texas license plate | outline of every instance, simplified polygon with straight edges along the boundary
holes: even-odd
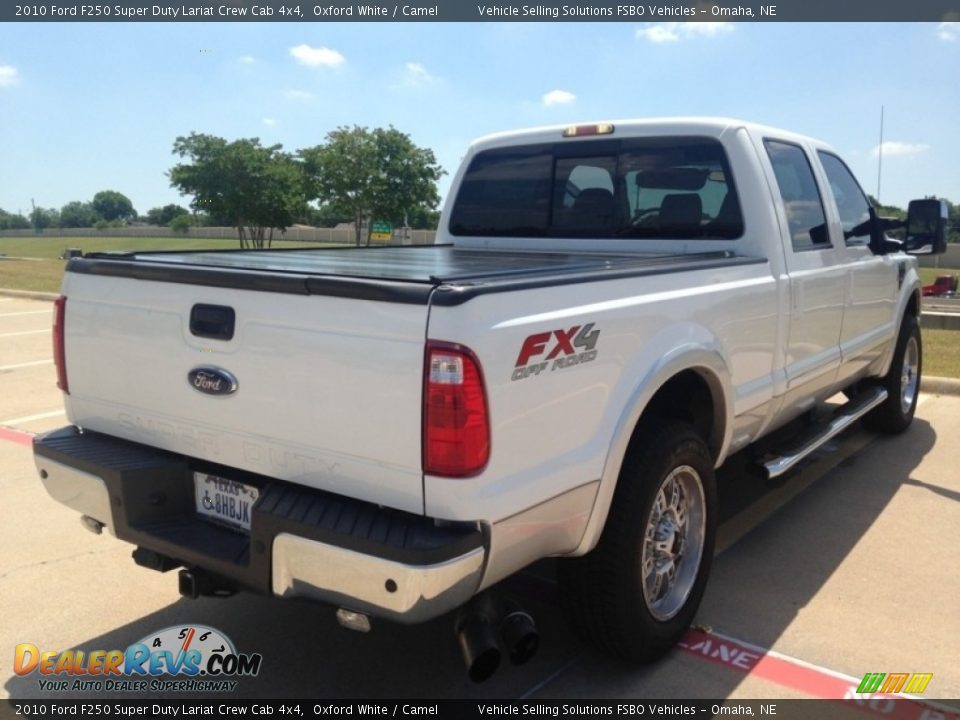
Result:
[[[259,490],[254,486],[206,473],[194,472],[196,509],[199,515],[249,533],[251,525],[252,508],[259,495]]]

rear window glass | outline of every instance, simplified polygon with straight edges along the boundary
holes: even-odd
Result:
[[[680,137],[623,140],[575,141],[497,149],[480,153],[472,159],[456,197],[450,221],[450,233],[461,236],[728,239],[743,235],[743,221],[731,172],[722,145],[713,139]]]

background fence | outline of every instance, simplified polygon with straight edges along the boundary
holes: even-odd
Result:
[[[170,228],[151,226],[130,226],[99,230],[95,228],[57,229],[46,230],[36,237],[61,237],[65,239],[91,237],[129,237],[225,239],[238,239],[236,228],[230,227],[191,227],[186,236],[175,232]],[[354,230],[347,228],[327,228],[293,227],[282,233],[276,229],[273,240],[297,241],[314,243],[355,244]],[[937,256],[919,256],[921,267],[960,268],[960,244],[950,243],[945,254]],[[406,239],[402,235],[402,230],[395,230],[392,244],[429,244],[434,242],[436,230],[408,230]],[[25,237],[36,236],[32,229],[20,230],[0,230],[0,237]],[[371,244],[383,244],[380,240]]]
[[[32,229],[20,230],[0,230],[0,237],[61,237],[65,239],[92,237],[130,237],[173,238],[234,239],[239,241],[236,228],[230,227],[191,227],[186,235],[174,232],[171,228],[152,226],[129,226],[125,227],[100,229],[92,228],[49,229],[37,235]],[[273,240],[279,240],[318,243],[332,243],[355,244],[355,231],[348,228],[327,228],[293,227],[283,232],[275,230]],[[401,230],[394,230],[393,244],[428,244],[433,242],[436,234],[436,230],[407,230],[405,238]]]
[[[934,267],[955,269],[960,268],[960,244],[954,243],[948,244],[946,252],[942,255],[926,256],[919,256],[921,267]]]

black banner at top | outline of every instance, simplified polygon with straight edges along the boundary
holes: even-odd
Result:
[[[184,2],[131,0],[105,2],[72,0],[39,0],[35,2],[1,3],[0,21],[13,22],[433,22],[718,22],[834,21],[855,22],[890,22],[899,21],[960,22],[960,0],[740,0],[677,0],[673,1],[603,0],[372,0],[365,2],[346,0],[189,0]]]
[[[706,720],[728,716],[766,717],[770,720],[856,720],[957,720],[960,716],[951,705],[931,704],[902,697],[876,696],[845,700],[644,700],[640,699],[532,700],[368,700],[239,700],[230,698],[178,699],[168,696],[149,699],[90,699],[0,700],[0,720],[17,720],[24,718],[86,717],[91,718],[179,718],[252,716],[272,720],[302,720],[366,716],[390,718],[429,718],[433,720],[482,720],[506,718],[526,718],[533,720],[610,717],[643,720],[650,718]]]

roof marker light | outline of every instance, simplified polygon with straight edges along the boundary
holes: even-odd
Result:
[[[614,125],[609,123],[570,126],[564,129],[562,133],[562,137],[580,137],[598,135],[612,134],[615,129]]]

